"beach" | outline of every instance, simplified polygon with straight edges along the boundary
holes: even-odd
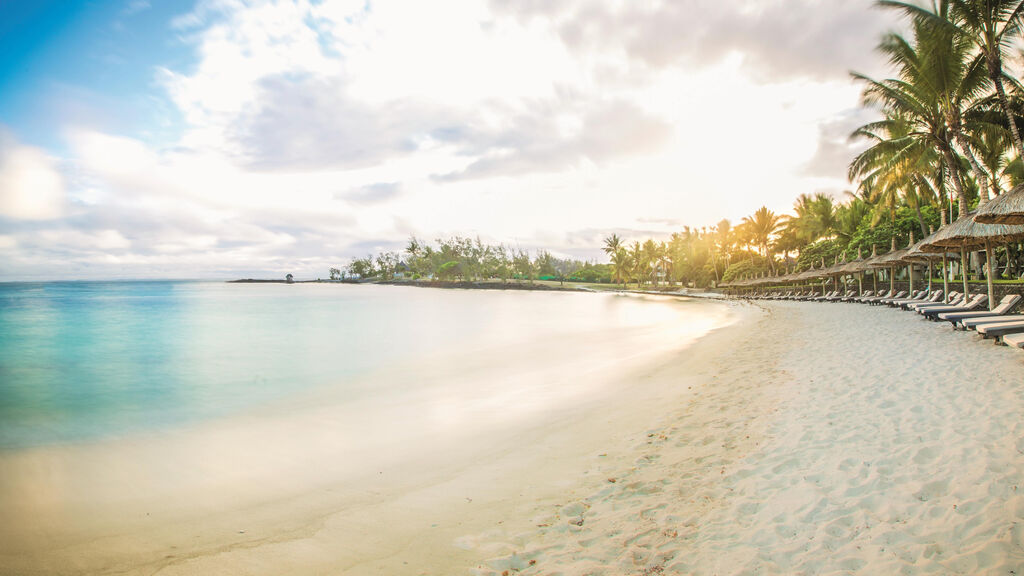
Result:
[[[592,393],[542,421],[509,414],[518,433],[493,436],[483,424],[477,441],[435,430],[431,442],[445,451],[408,454],[387,443],[387,424],[365,422],[374,438],[361,438],[355,453],[374,465],[353,470],[333,457],[340,426],[327,401],[289,407],[287,418],[270,411],[222,424],[141,438],[26,450],[0,457],[3,516],[9,520],[0,530],[0,565],[11,574],[580,574],[773,574],[814,573],[1009,574],[1024,568],[1024,497],[1018,490],[1024,464],[1024,355],[908,313],[865,306],[790,302],[728,303],[729,322],[689,344],[588,375],[608,379]],[[395,421],[416,415],[395,413]]]

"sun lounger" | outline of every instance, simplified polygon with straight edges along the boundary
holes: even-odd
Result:
[[[830,302],[835,302],[840,301],[855,294],[855,291],[850,290],[845,293],[837,292],[836,294],[825,299]]]
[[[895,295],[891,297],[874,299],[867,302],[868,304],[873,305],[879,305],[895,299],[901,299],[907,297],[907,291],[898,291]]]
[[[1007,346],[1020,348],[1024,348],[1024,333],[1019,333],[1015,334],[1003,335],[1003,341]]]
[[[930,320],[937,321],[939,314],[947,312],[967,312],[978,309],[982,306],[986,304],[988,299],[987,295],[981,294],[973,295],[963,306],[948,308],[927,308],[919,311]]]
[[[1007,314],[997,316],[979,317],[965,318],[959,321],[958,328],[965,330],[973,330],[982,325],[1008,322],[1013,321],[1024,320],[1024,315],[1018,314]]]
[[[853,302],[857,301],[861,298],[873,297],[874,295],[873,291],[867,291],[860,295],[855,295],[842,299],[842,301],[847,302]]]
[[[898,302],[923,300],[927,294],[927,290],[921,290],[915,292],[909,296],[888,298],[877,301],[877,304],[883,304],[891,306],[896,304]]]
[[[989,311],[985,312],[943,312],[938,315],[939,319],[950,321],[955,327],[958,322],[968,318],[976,318],[1000,316],[1009,314],[1021,301],[1021,296],[1015,294],[1011,294],[1004,297],[996,307]]]
[[[811,301],[815,299],[821,295],[813,291],[811,291],[802,297],[796,299],[798,300],[805,301]]]
[[[851,290],[845,292],[845,293],[841,291],[837,291],[834,295],[824,299],[829,302],[835,302],[840,301],[845,298],[853,295],[856,292]]]
[[[996,338],[1007,335],[1024,333],[1024,316],[1022,319],[1017,321],[1012,321],[997,323],[984,324],[977,326],[978,333],[983,335],[984,338]]]
[[[923,291],[925,293],[914,299],[906,299],[894,300],[888,304],[892,307],[907,309],[910,304],[917,304],[940,303],[943,294],[943,290],[939,290],[930,293],[927,291]]]
[[[891,297],[893,296],[893,291],[888,291],[879,295],[867,297],[862,297],[855,300],[858,302],[865,303],[869,303],[873,301]]]
[[[908,309],[920,312],[927,309],[950,308],[960,306],[964,304],[965,300],[964,296],[956,292],[951,292],[949,302],[945,303],[938,302],[932,303],[926,303],[912,304],[908,305]]]
[[[943,296],[943,290],[940,289],[931,294],[919,299],[913,300],[898,300],[891,303],[891,306],[900,308],[906,310],[910,309],[910,305],[939,303]]]

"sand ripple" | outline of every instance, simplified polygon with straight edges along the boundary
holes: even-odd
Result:
[[[702,382],[686,406],[668,407],[672,415],[638,436],[633,452],[610,460],[599,455],[583,483],[592,490],[532,520],[534,528],[514,535],[500,530],[479,538],[476,546],[491,559],[474,568],[473,574],[617,575],[626,574],[1019,574],[1024,572],[1024,447],[1024,355],[902,312],[852,305],[769,303],[764,321],[735,342],[735,354],[716,361],[694,377]]]

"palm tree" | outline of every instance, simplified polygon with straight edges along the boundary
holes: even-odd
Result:
[[[614,233],[612,235],[605,238],[604,241],[604,248],[602,249],[607,255],[612,256],[617,253],[623,246],[622,241],[623,240]]]
[[[755,244],[763,250],[763,254],[768,262],[773,274],[775,271],[774,262],[769,253],[769,244],[772,238],[780,228],[784,221],[783,217],[777,215],[766,207],[762,205],[752,216],[743,218],[743,223],[747,226],[750,233]]]
[[[817,227],[814,218],[814,213],[813,198],[806,194],[800,194],[794,203],[794,211],[795,215],[789,218],[786,223],[786,231],[788,235],[806,244],[812,243],[818,239],[816,232]]]
[[[641,285],[644,277],[643,269],[644,265],[644,255],[642,247],[639,241],[634,241],[628,250],[631,268],[631,273],[637,276],[638,289]]]
[[[611,256],[611,262],[614,275],[617,283],[621,284],[624,278],[630,274],[632,266],[632,261],[630,256],[626,249],[620,246]]]
[[[962,120],[966,108],[975,103],[980,87],[976,62],[968,62],[968,45],[954,42],[951,36],[920,17],[913,20],[913,44],[894,32],[885,36],[878,49],[897,67],[899,78],[879,81],[854,73],[854,77],[866,84],[862,98],[866,105],[881,107],[887,114],[883,120],[867,124],[853,134],[876,140],[882,158],[865,157],[871,165],[859,167],[857,159],[851,166],[851,178],[865,171],[890,166],[883,172],[898,180],[882,183],[882,189],[905,182],[913,164],[923,161],[914,145],[930,146],[942,158],[948,176],[960,199],[962,216],[967,210],[967,194],[953,140],[963,145]]]
[[[859,197],[850,194],[851,198],[848,203],[840,205],[836,210],[836,235],[843,240],[843,244],[849,244],[864,219],[868,217],[871,211],[871,206]]]
[[[994,86],[999,105],[1010,131],[1017,156],[1024,154],[1024,146],[1004,86],[1003,60],[1005,51],[1013,47],[1013,41],[1021,35],[1024,18],[1024,0],[950,0],[949,18],[940,17],[940,10],[930,11],[909,3],[890,0],[880,0],[878,5],[899,9],[914,18],[928,19],[973,43],[984,60],[987,76]]]
[[[815,235],[819,238],[831,236],[835,234],[836,224],[836,210],[834,202],[831,196],[823,193],[816,193],[813,198],[811,205]]]

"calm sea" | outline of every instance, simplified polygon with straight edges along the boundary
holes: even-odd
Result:
[[[443,387],[455,411],[463,411],[465,398],[500,409],[512,391],[519,404],[567,402],[589,393],[586,373],[630,358],[681,349],[688,342],[724,322],[725,311],[715,304],[677,299],[601,294],[438,290],[398,287],[309,284],[295,285],[162,282],[88,282],[0,284],[0,448],[9,449],[117,437],[269,409],[300,397],[330,397],[335,403],[375,397],[402,398],[424,397],[424,388]],[[547,364],[563,366],[559,376],[543,369]]]

